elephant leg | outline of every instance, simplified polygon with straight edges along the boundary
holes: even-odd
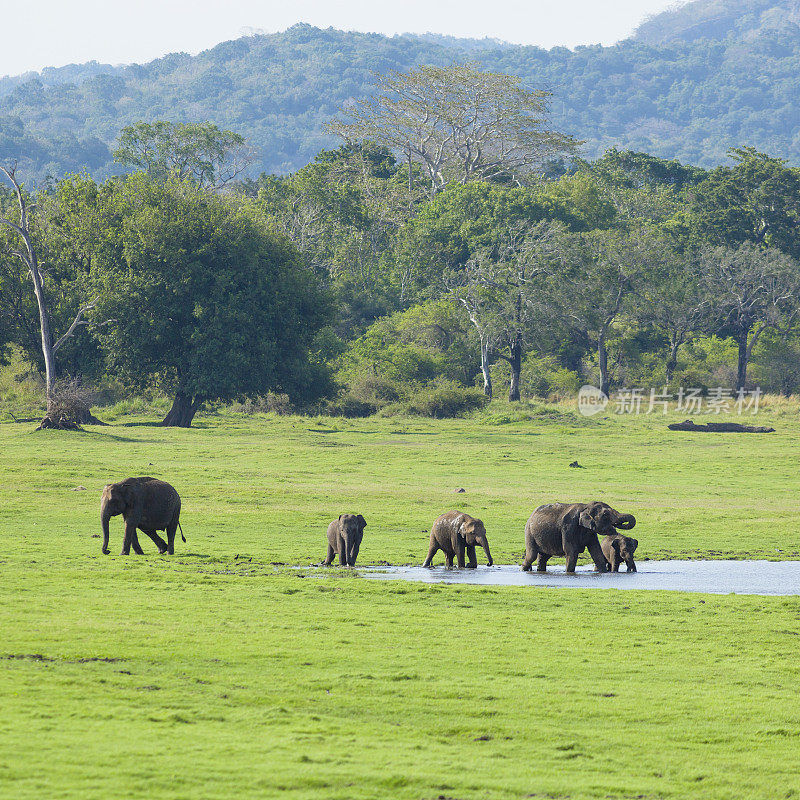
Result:
[[[571,574],[575,572],[578,556],[579,555],[577,549],[571,549],[566,552],[566,572]]]
[[[327,555],[323,563],[326,566],[330,566],[334,559],[335,555],[335,551],[332,545],[329,542],[327,549]]]
[[[477,567],[476,549],[474,545],[469,545],[466,547],[467,561],[467,566],[472,569],[478,568]]]
[[[445,552],[446,567],[451,570],[453,566],[453,559],[454,557],[452,553]]]
[[[350,555],[350,565],[355,566],[357,557],[359,552],[360,547],[361,546],[357,543],[353,545]]]
[[[132,535],[131,541],[131,545],[133,550],[135,554],[142,555],[144,554],[138,539],[138,535],[135,529]]]
[[[429,551],[426,559],[424,563],[423,562],[423,567],[432,567],[432,559],[439,549],[438,545],[433,541],[430,545]]]
[[[616,557],[613,562],[610,566],[611,566],[611,570],[609,571],[616,572],[614,573],[619,572],[620,562]]]
[[[627,567],[627,571],[630,572],[636,572],[637,570],[635,563],[632,559],[627,562],[626,561]]]
[[[549,560],[550,556],[544,553],[539,552],[537,562],[537,572],[546,572],[548,560]]]
[[[345,542],[341,541],[338,544],[339,548],[338,550],[339,562],[339,566],[348,566],[348,558],[346,546]]]
[[[538,551],[534,543],[530,540],[526,540],[526,552],[522,567],[522,571],[531,571],[532,565],[538,554]]]
[[[167,535],[167,551],[170,555],[174,554],[174,543],[177,530],[177,521],[170,523],[167,527],[166,531]]]
[[[590,555],[595,563],[596,571],[603,572],[607,571],[607,562],[599,542],[596,537],[587,546]]]
[[[168,547],[167,543],[160,537],[154,529],[141,529],[154,543],[158,547],[159,554],[163,554],[167,551]]]
[[[465,568],[465,545],[459,541],[457,548],[456,556],[457,560],[458,568],[461,569]]]
[[[136,536],[136,523],[126,521],[125,530],[121,555],[129,555],[132,543]],[[138,545],[138,538],[137,540],[137,547]]]

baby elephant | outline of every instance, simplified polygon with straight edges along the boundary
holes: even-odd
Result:
[[[103,490],[101,500],[101,522],[103,533],[102,553],[108,554],[110,517],[122,514],[125,522],[125,533],[121,555],[128,555],[132,546],[135,553],[143,554],[137,535],[137,528],[151,538],[158,548],[159,553],[174,554],[174,541],[177,530],[181,528],[181,538],[185,541],[179,519],[181,508],[181,500],[177,491],[169,483],[150,477],[132,477],[120,482],[106,485]],[[168,542],[164,541],[155,531],[166,530]]]
[[[340,566],[355,566],[356,560],[363,537],[363,531],[366,526],[366,521],[362,515],[344,514],[330,523],[327,530],[328,548],[324,565],[329,566],[334,559],[334,555],[338,554]]]
[[[636,572],[636,566],[633,557],[634,552],[638,546],[638,540],[621,534],[606,535],[601,542],[601,547],[604,555],[609,563],[612,572],[618,572],[621,562],[626,562],[628,572]]]
[[[472,569],[477,568],[476,545],[482,546],[486,554],[488,566],[492,566],[493,562],[488,544],[485,527],[482,521],[462,512],[452,511],[440,516],[433,525],[430,536],[430,548],[423,567],[430,567],[433,557],[440,548],[444,552],[447,567],[452,568],[455,555],[459,569],[465,567],[465,550],[469,560],[467,566]]]

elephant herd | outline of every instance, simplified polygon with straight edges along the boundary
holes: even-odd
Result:
[[[621,563],[625,563],[628,571],[637,571],[633,556],[639,541],[618,532],[632,529],[637,524],[633,515],[619,513],[603,501],[588,503],[555,503],[539,506],[528,519],[525,528],[525,556],[522,569],[528,572],[536,560],[537,571],[544,572],[551,556],[566,557],[566,572],[574,573],[578,556],[587,549],[598,572],[618,571]],[[182,540],[186,541],[179,521],[181,502],[179,494],[170,484],[152,477],[137,477],[104,486],[101,499],[102,553],[108,554],[110,517],[122,514],[126,526],[121,555],[129,555],[131,546],[136,554],[143,554],[137,535],[137,528],[152,539],[160,553],[173,554],[175,534],[180,528]],[[452,567],[455,558],[458,568],[477,568],[476,547],[481,547],[486,554],[488,567],[494,565],[483,521],[458,511],[451,511],[439,516],[432,526],[428,553],[423,566],[431,567],[433,558],[440,549],[444,553],[447,567]],[[330,565],[337,556],[341,566],[355,566],[367,521],[362,515],[343,514],[330,523],[327,530],[328,547],[324,565]],[[160,530],[166,531],[167,542],[157,534]]]

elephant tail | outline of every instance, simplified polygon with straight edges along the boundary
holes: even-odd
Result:
[[[179,520],[178,522],[178,526],[180,530],[182,539],[185,544],[186,542],[186,540],[182,530],[182,525],[181,527]]]

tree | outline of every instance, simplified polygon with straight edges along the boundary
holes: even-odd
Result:
[[[736,391],[743,391],[746,385],[747,369],[754,347],[762,333],[768,329],[787,331],[792,327],[800,311],[798,296],[800,289],[800,266],[795,260],[774,248],[766,248],[750,242],[745,242],[736,248],[706,248],[702,251],[700,265],[705,288],[711,298],[711,306],[715,311],[722,335],[729,335],[735,340],[738,349]]]
[[[204,401],[230,399],[274,390],[290,394],[294,400],[307,401],[326,387],[325,376],[310,360],[311,338],[324,322],[327,304],[311,272],[305,270],[295,249],[282,237],[271,232],[267,223],[250,201],[220,198],[174,176],[163,183],[138,172],[117,186],[111,200],[116,216],[122,220],[112,250],[92,276],[101,295],[100,308],[113,321],[98,332],[113,370],[135,388],[157,387],[170,393],[174,402],[162,425],[188,427]]]
[[[508,74],[480,72],[473,63],[445,67],[423,66],[405,73],[395,71],[378,77],[374,94],[342,108],[342,118],[329,123],[328,130],[350,142],[370,140],[387,147],[405,159],[409,167],[408,178],[411,185],[413,162],[421,166],[431,198],[451,181],[465,183],[474,180],[494,180],[519,184],[528,180],[547,159],[574,149],[579,143],[570,136],[550,130],[548,124],[550,93],[542,90],[528,90],[522,87],[520,79]]]
[[[542,305],[539,290],[540,278],[554,269],[554,261],[569,260],[570,239],[563,224],[557,222],[517,220],[506,225],[494,247],[481,249],[455,277],[458,284],[454,293],[465,308],[479,335],[481,347],[481,368],[484,379],[484,393],[491,398],[493,392],[489,362],[492,351],[508,362],[511,369],[509,401],[520,401],[520,380],[525,344],[538,338],[538,329],[547,315]]]
[[[0,216],[0,223],[15,232],[21,245],[10,252],[23,266],[26,276],[30,277],[38,311],[38,333],[45,373],[45,389],[48,415],[52,409],[56,376],[56,355],[60,349],[74,334],[78,328],[89,323],[84,317],[96,307],[96,298],[82,304],[62,335],[56,339],[53,330],[50,308],[46,285],[47,271],[40,263],[31,225],[30,208],[26,194],[17,179],[15,166],[7,168],[0,166],[0,169],[13,186],[19,217],[18,222]],[[25,323],[24,299],[18,295],[16,302],[18,322]]]
[[[241,174],[254,159],[253,151],[246,145],[244,137],[237,133],[220,129],[212,123],[174,123],[163,121],[157,121],[152,123],[142,122],[124,127],[118,139],[118,147],[113,154],[115,162],[144,170],[154,177],[164,180],[170,175],[175,175],[179,180],[190,179],[205,189],[220,189]]]
[[[650,245],[646,266],[636,293],[641,301],[633,312],[643,327],[652,326],[666,338],[668,348],[665,363],[665,375],[667,383],[671,381],[677,364],[678,349],[693,338],[696,333],[708,330],[708,322],[712,304],[704,289],[700,267],[695,252],[688,250],[681,253],[669,238],[656,235],[649,239]]]
[[[407,199],[394,157],[387,149],[364,143],[343,146],[334,151],[322,151],[311,164],[285,178],[262,176],[247,189],[251,194],[255,188],[258,203],[302,253],[305,259],[335,291],[341,311],[337,326],[343,336],[353,329],[362,330],[378,317],[398,307],[398,296],[404,297],[405,287],[402,277],[395,270],[391,255],[398,232],[409,216]]]
[[[639,285],[652,253],[652,234],[646,230],[626,231],[613,230],[588,233],[582,236],[580,247],[574,248],[569,259],[562,262],[563,268],[550,274],[544,294],[552,313],[557,316],[579,337],[594,348],[597,354],[601,391],[608,396],[610,391],[611,375],[608,360],[608,342],[615,322],[624,310],[625,303]]]
[[[715,169],[689,193],[690,202],[686,214],[690,225],[699,239],[717,245],[735,248],[746,241],[779,249],[796,258],[800,258],[800,238],[797,233],[800,222],[800,171],[787,166],[784,160],[768,156],[750,147],[730,149],[729,154],[735,162],[734,166],[726,166]]]

